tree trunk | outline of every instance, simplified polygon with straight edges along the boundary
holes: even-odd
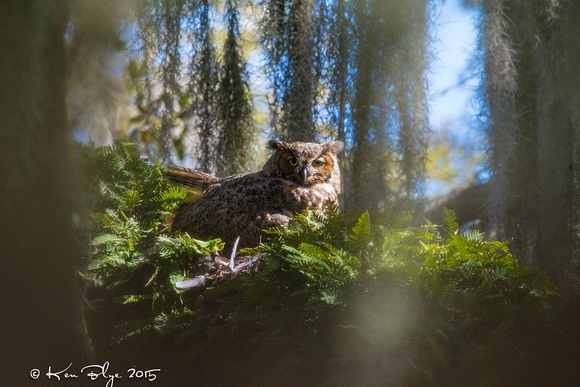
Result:
[[[64,369],[71,363],[81,366],[93,357],[93,348],[86,329],[78,269],[79,259],[82,253],[73,221],[74,216],[81,216],[80,177],[70,131],[66,119],[65,96],[65,33],[69,17],[65,1],[53,0],[3,0],[0,4],[0,243],[2,298],[1,385],[28,385],[33,382],[29,374],[32,369],[40,369],[44,378],[49,366],[53,369]]]

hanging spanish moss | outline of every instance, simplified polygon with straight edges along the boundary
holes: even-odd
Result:
[[[162,160],[171,160],[171,153],[174,135],[173,131],[175,118],[174,100],[181,94],[180,85],[180,76],[182,67],[180,50],[181,26],[180,21],[185,12],[185,5],[183,0],[174,1],[168,0],[159,1],[153,0],[143,0],[139,8],[141,13],[138,18],[138,50],[141,55],[141,70],[146,101],[143,113],[149,116],[154,115],[156,119],[148,120],[153,129],[148,132],[157,137],[157,156]]]
[[[573,266],[577,242],[573,225],[577,223],[578,204],[573,200],[577,194],[575,182],[578,166],[574,155],[577,150],[578,127],[576,119],[578,110],[577,90],[572,90],[569,85],[578,83],[578,62],[571,62],[573,53],[569,48],[578,39],[572,32],[578,33],[578,26],[569,23],[575,21],[566,17],[579,7],[568,1],[530,2],[524,6],[517,0],[488,0],[483,3],[483,13],[481,42],[484,59],[484,82],[483,97],[487,107],[487,131],[490,146],[491,194],[488,205],[492,223],[501,238],[513,238],[512,249],[522,261],[542,269],[558,282],[573,286],[578,277],[569,270]],[[561,267],[568,268],[567,279]]]
[[[109,144],[113,139],[123,138],[126,133],[118,117],[127,113],[129,101],[126,91],[126,79],[111,71],[111,69],[125,66],[126,57],[119,55],[127,51],[126,44],[119,35],[119,31],[125,30],[117,24],[119,19],[129,16],[127,4],[130,0],[113,1],[109,0],[96,2],[88,0],[77,0],[70,3],[71,17],[68,25],[67,52],[67,104],[68,118],[72,128],[101,145]]]
[[[217,176],[225,176],[250,171],[255,167],[253,160],[254,153],[253,149],[257,139],[257,128],[252,117],[253,109],[247,71],[240,40],[239,13],[236,0],[228,0],[224,19],[228,29],[223,51],[223,66],[221,67],[217,100],[220,110],[220,131],[216,148]]]
[[[495,228],[500,235],[505,235],[506,220],[505,215],[509,203],[514,201],[507,196],[510,190],[510,183],[509,168],[500,168],[509,164],[509,160],[513,158],[512,152],[515,145],[518,132],[516,121],[515,95],[517,91],[517,75],[515,67],[516,51],[510,39],[509,22],[508,17],[505,13],[503,0],[490,0],[484,4],[481,34],[480,38],[485,57],[484,68],[484,98],[486,103],[488,120],[487,133],[490,145],[490,166],[495,173],[491,182],[491,197],[495,199],[490,208],[490,219]]]
[[[328,86],[328,94],[327,110],[330,117],[330,123],[335,129],[337,139],[346,142],[348,130],[351,124],[351,118],[349,104],[352,99],[354,90],[353,85],[354,66],[353,57],[353,32],[354,24],[351,19],[352,13],[350,3],[345,0],[339,0],[332,3],[325,18],[328,25],[328,45],[326,49],[326,55],[328,62],[327,74],[325,81]]]
[[[179,160],[189,157],[197,168],[213,173],[226,174],[249,171],[254,165],[251,159],[253,146],[256,141],[256,127],[252,118],[253,109],[247,70],[242,50],[238,5],[236,1],[226,1],[223,14],[210,0],[143,0],[140,8],[137,52],[142,56],[141,73],[147,103],[141,110],[151,118],[148,123],[157,140],[155,156],[166,162],[177,156]],[[219,17],[223,17],[227,35],[223,48],[222,61],[218,60],[218,45],[215,38],[215,25]]]
[[[429,62],[427,46],[429,42],[428,27],[429,6],[427,1],[416,1],[404,4],[394,1],[360,1],[354,2],[338,1],[330,8],[334,16],[327,19],[334,20],[329,27],[329,46],[327,51],[329,95],[326,106],[330,120],[339,138],[343,139],[350,145],[345,164],[350,187],[346,193],[346,206],[350,208],[380,207],[397,198],[408,199],[415,197],[424,173],[424,162],[428,145],[429,131],[427,124],[426,95],[426,72]]]
[[[217,68],[216,51],[213,41],[213,24],[215,9],[210,1],[173,0],[142,0],[138,17],[137,53],[142,57],[140,74],[143,80],[143,89],[146,101],[145,106],[141,108],[144,114],[154,118],[147,120],[151,132],[157,139],[155,156],[164,161],[170,161],[175,155],[181,160],[185,155],[185,138],[192,133],[197,139],[194,149],[199,166],[211,170],[215,169],[214,161],[215,155],[216,119],[215,94],[217,87]]]
[[[201,0],[193,10],[191,20],[193,53],[190,68],[190,79],[188,90],[192,97],[192,102],[185,115],[191,120],[197,139],[195,150],[195,155],[198,160],[197,167],[205,171],[212,172],[216,171],[216,148],[219,131],[217,125],[218,115],[216,94],[218,82],[218,66],[216,58],[216,50],[213,43],[212,10],[212,3],[208,0]]]
[[[315,32],[320,30],[314,28],[316,24],[322,22],[319,13],[318,3],[314,0],[285,1],[281,0],[269,0],[262,3],[264,15],[260,25],[261,40],[267,58],[266,71],[271,83],[272,91],[271,111],[272,117],[272,129],[278,138],[288,141],[315,141],[317,136],[315,128],[316,104],[316,92],[319,82],[319,75],[315,68],[319,65],[314,61],[320,48],[314,43],[321,40],[316,39]]]
[[[240,8],[248,6],[247,2],[228,0],[218,3],[207,0],[138,0],[133,36],[133,61],[128,67],[135,89],[134,106],[138,111],[126,124],[131,140],[146,144],[147,152],[164,162],[184,161],[196,168],[222,175],[245,171],[257,167],[253,160],[259,139],[253,118],[252,89],[264,89],[269,98],[271,125],[265,134],[289,141],[322,141],[333,138],[347,143],[341,161],[344,172],[344,208],[381,207],[398,198],[406,200],[416,197],[420,191],[429,132],[425,109],[426,72],[429,56],[428,18],[430,9],[428,0],[419,0],[405,3],[393,0],[339,0],[331,2],[319,0],[265,0],[254,7],[256,17],[249,22],[257,24],[260,55],[246,59],[242,51],[244,27],[240,25]],[[257,72],[249,72],[245,60],[252,60],[261,66],[267,80],[264,84],[250,85],[251,81],[259,78]]]
[[[163,24],[165,28],[163,35],[163,45],[160,69],[163,89],[160,99],[161,103],[160,112],[161,123],[158,134],[158,138],[160,146],[159,151],[159,156],[162,160],[171,161],[171,154],[169,150],[173,145],[173,130],[175,126],[176,114],[174,107],[174,101],[180,97],[181,93],[181,89],[179,81],[181,65],[180,43],[181,33],[181,19],[184,9],[184,0],[164,0],[161,4],[163,8]]]

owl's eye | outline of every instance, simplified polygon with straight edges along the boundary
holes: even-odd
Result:
[[[324,165],[326,163],[322,160],[317,160],[313,161],[312,165],[317,168],[318,168]]]
[[[298,163],[297,159],[296,159],[292,157],[288,159],[288,163],[292,166],[294,166],[298,165]]]

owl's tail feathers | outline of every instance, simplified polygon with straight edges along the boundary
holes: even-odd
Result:
[[[173,183],[190,189],[201,194],[205,188],[209,183],[218,178],[210,174],[192,169],[172,165],[167,167],[165,174],[168,179]]]

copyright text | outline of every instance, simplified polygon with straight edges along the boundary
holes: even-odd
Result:
[[[60,381],[71,380],[77,380],[81,377],[95,382],[100,381],[105,382],[105,387],[113,387],[116,380],[125,378],[132,379],[140,379],[144,381],[151,382],[155,381],[158,377],[157,373],[162,369],[153,369],[143,370],[135,368],[130,368],[124,373],[110,371],[110,365],[108,361],[101,365],[99,364],[91,365],[75,368],[71,362],[67,367],[57,368],[52,366],[48,366],[47,370],[44,374],[40,369],[35,368],[30,371],[30,377],[35,380],[43,378]]]

